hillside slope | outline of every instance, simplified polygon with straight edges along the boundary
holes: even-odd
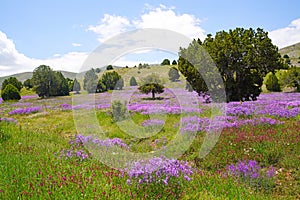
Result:
[[[292,64],[293,65],[300,67],[300,42],[298,43],[297,43],[293,45],[280,49],[279,51],[282,56],[286,54],[289,56]]]
[[[20,81],[23,83],[26,80],[32,78],[33,72],[22,72],[24,73],[20,73],[7,76],[1,77],[0,78],[0,86],[1,86],[3,81],[8,78],[11,77],[15,77]],[[76,73],[72,72],[65,71],[61,71],[63,75],[67,78],[74,79],[76,77]]]

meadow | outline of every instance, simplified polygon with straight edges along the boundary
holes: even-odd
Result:
[[[22,98],[19,102],[0,102],[0,199],[300,199],[300,181],[300,93],[262,93],[256,102],[233,102],[226,104],[225,115],[219,116],[212,109],[211,104],[205,103],[205,99],[192,92],[187,92],[182,89],[172,90],[167,88],[156,100],[150,100],[148,95],[140,94],[135,87],[125,87],[124,93],[110,92],[96,94],[93,102],[85,101],[84,98],[74,101],[76,97],[83,97],[87,94],[72,94],[72,96],[41,99],[36,95],[24,90]],[[116,100],[125,94],[129,95],[126,107],[133,122],[142,128],[134,135],[128,135],[121,121],[117,123],[111,109],[113,95]],[[202,144],[211,130],[220,130],[220,135],[216,143],[206,156],[198,157]],[[89,119],[76,119],[76,114],[94,112],[103,133],[95,133],[96,129],[89,127]],[[173,147],[181,145],[181,140],[187,151],[177,153]],[[114,168],[119,159],[129,154],[134,156],[120,164]],[[88,145],[98,148],[101,152],[89,151]],[[172,150],[162,156],[163,149],[170,146]],[[106,160],[115,162],[108,164],[100,161],[104,155]],[[192,142],[185,144],[185,139],[192,136]],[[76,123],[88,125],[84,128],[78,128]],[[113,158],[112,152],[124,152]],[[148,158],[137,155],[153,155]]]

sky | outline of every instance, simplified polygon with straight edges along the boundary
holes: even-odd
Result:
[[[187,37],[205,39],[207,34],[214,34],[219,31],[233,29],[237,27],[250,28],[262,28],[269,33],[272,42],[280,48],[300,42],[300,0],[253,0],[248,2],[237,0],[192,0],[188,1],[154,0],[117,0],[104,1],[98,0],[42,0],[0,0],[0,77],[22,72],[32,71],[41,64],[48,65],[55,70],[62,70],[78,72],[86,58],[98,47],[114,36],[127,31],[146,28],[157,28],[175,31]],[[177,55],[156,51],[151,52],[133,53],[122,57],[112,64],[123,66],[132,66],[139,63],[154,63],[161,62],[163,58],[176,59]]]

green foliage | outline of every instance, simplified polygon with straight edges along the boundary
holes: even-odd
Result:
[[[175,60],[173,60],[172,63],[172,65],[177,65],[177,61]]]
[[[164,59],[161,64],[162,65],[170,65],[170,60],[168,59]]]
[[[155,94],[159,94],[164,92],[164,85],[163,87],[162,82],[158,75],[153,73],[154,74],[151,74],[142,79],[143,85],[138,88],[139,89],[141,93],[147,94],[151,93],[152,95],[152,99],[155,99]]]
[[[271,73],[267,78],[266,82],[266,86],[267,90],[274,92],[279,92],[281,91],[279,82],[277,76],[275,74]]]
[[[108,65],[106,69],[107,70],[113,70],[113,66],[112,65]]]
[[[101,71],[101,69],[100,68],[96,68],[95,71],[96,73],[100,73]]]
[[[50,96],[64,96],[69,95],[69,85],[67,80],[63,75],[61,72],[57,72],[53,71],[53,81],[50,88]]]
[[[170,80],[173,82],[177,81],[178,80],[180,76],[178,72],[177,68],[173,67],[171,68],[170,69],[168,73],[169,79]]]
[[[85,73],[83,83],[84,83],[83,88],[84,89],[88,91],[88,93],[95,93],[96,91],[97,86],[98,82],[98,76],[96,74],[94,69],[93,68],[91,69]]]
[[[136,80],[134,76],[133,75],[130,79],[130,86],[137,86],[138,85]]]
[[[280,75],[280,85],[282,85],[282,87],[294,87],[298,93],[299,91],[300,93],[300,68],[296,67],[292,67],[286,71],[282,72]]]
[[[286,59],[290,57],[286,54],[282,57]]]
[[[120,101],[113,101],[111,106],[113,118],[116,120],[114,121],[121,121],[125,119],[126,119],[127,114],[128,112],[126,102],[124,104]]]
[[[196,70],[200,68],[202,69],[199,71],[206,71],[204,62],[207,62],[207,57],[203,49],[199,48],[201,46],[208,52],[217,67],[225,85],[227,101],[241,101],[256,100],[261,92],[261,87],[263,83],[263,77],[269,72],[273,72],[277,69],[285,68],[277,47],[273,45],[271,40],[268,36],[268,33],[259,28],[256,30],[250,29],[237,28],[233,30],[217,32],[214,38],[210,35],[205,39],[203,43],[198,39],[193,41],[187,49],[181,49],[179,61],[179,69],[193,88],[198,94],[209,91],[204,81],[203,76],[209,80],[210,73],[201,74]],[[192,66],[187,60],[193,61],[196,66]]]
[[[105,86],[107,91],[108,90],[122,90],[122,89],[124,86],[124,81],[119,74],[115,71],[111,72],[108,72],[102,75],[104,76],[101,77],[101,81]]]
[[[144,64],[140,63],[139,62],[138,69],[141,69],[149,67],[149,64],[145,63]]]
[[[28,79],[24,81],[23,85],[26,89],[30,89],[34,87],[33,86],[31,79]]]
[[[107,91],[106,85],[105,85],[101,79],[100,79],[97,84],[96,93],[101,93]]]
[[[39,96],[40,97],[45,98],[43,97],[58,96],[62,96],[69,95],[69,88],[68,83],[64,76],[63,76],[61,72],[57,72],[53,71],[50,67],[45,65],[41,65],[34,70],[32,79],[32,83],[34,87],[34,89]]]
[[[73,86],[72,90],[76,92],[76,93],[80,93],[79,92],[81,89],[80,83],[78,82],[76,78],[75,78],[73,82]]]
[[[4,101],[13,100],[20,100],[21,98],[19,90],[13,85],[11,84],[7,84],[9,85],[6,85],[4,89],[1,92],[1,96]]]
[[[18,90],[19,92],[22,88],[22,83],[19,81],[18,80],[16,77],[10,77],[6,79],[5,79],[2,84],[2,90],[9,84],[11,84],[15,86]]]

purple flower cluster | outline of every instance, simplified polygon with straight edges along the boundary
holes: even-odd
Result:
[[[1,121],[4,122],[13,123],[17,124],[17,120],[16,120],[13,118],[0,117],[0,123]]]
[[[13,110],[7,114],[10,114],[8,115],[23,114],[29,114],[39,112],[41,109],[41,107],[39,106],[35,107],[31,107],[23,108],[18,108],[14,110]]]
[[[181,162],[175,159],[170,159],[163,157],[154,157],[146,161],[142,160],[134,162],[132,166],[126,169],[129,176],[129,178],[127,181],[128,184],[132,184],[134,182],[139,185],[143,184],[156,183],[161,183],[167,185],[172,178],[177,178],[182,177],[187,181],[191,180],[190,176],[193,172],[191,167],[189,166],[187,162]]]
[[[284,123],[282,121],[270,118],[264,117],[249,119],[239,119],[238,117],[234,116],[217,116],[217,117],[213,119],[205,118],[200,118],[196,116],[191,116],[187,117],[183,117],[182,120],[182,126],[181,131],[184,132],[194,132],[205,131],[216,130],[226,128],[236,127],[235,128],[250,124],[254,126],[259,125],[275,125]]]
[[[163,120],[155,119],[148,119],[150,120],[146,120],[142,122],[142,126],[146,127],[149,126],[159,126],[164,125],[164,121]]]
[[[69,143],[71,146],[71,148],[66,150],[63,150],[61,153],[61,157],[65,157],[67,159],[74,157],[81,159],[79,160],[84,160],[90,158],[91,153],[90,152],[86,152],[86,150],[84,146],[89,142],[90,142],[99,146],[110,147],[117,146],[128,149],[129,147],[127,144],[123,143],[121,139],[117,138],[109,139],[102,140],[96,139],[91,135],[86,136],[77,134],[79,135],[75,135],[75,138],[70,140]]]
[[[247,161],[240,161],[235,164],[232,164],[226,167],[227,169],[228,174],[232,175],[236,177],[247,178],[258,178],[260,175],[261,168],[255,160],[251,160]]]
[[[257,114],[269,115],[272,116],[288,118],[294,117],[300,114],[300,107],[295,107],[289,108],[288,104],[283,105],[281,104],[276,104],[278,103],[274,104],[267,105],[263,108],[257,111]]]
[[[236,102],[229,102],[227,106],[227,111],[226,111],[228,115],[239,116],[239,115],[248,116],[253,114],[255,110],[255,106],[253,104],[245,102],[241,104],[242,103]]]
[[[2,104],[3,100],[0,96],[0,104]]]
[[[82,147],[89,142],[96,144],[100,146],[110,147],[115,145],[121,147],[125,148],[129,148],[127,144],[123,143],[121,139],[117,138],[109,139],[109,138],[104,140],[100,140],[96,138],[95,138],[91,135],[86,136],[78,134],[79,135],[75,135],[75,138],[72,140],[69,141],[70,145],[74,145],[77,147]]]
[[[275,171],[274,167],[271,167],[265,171],[265,173],[262,172],[264,171],[261,167],[255,160],[251,160],[247,161],[240,161],[235,164],[228,165],[226,168],[228,174],[238,178],[247,179],[247,178],[254,179],[260,178],[263,177],[271,178],[272,177],[275,175]]]

